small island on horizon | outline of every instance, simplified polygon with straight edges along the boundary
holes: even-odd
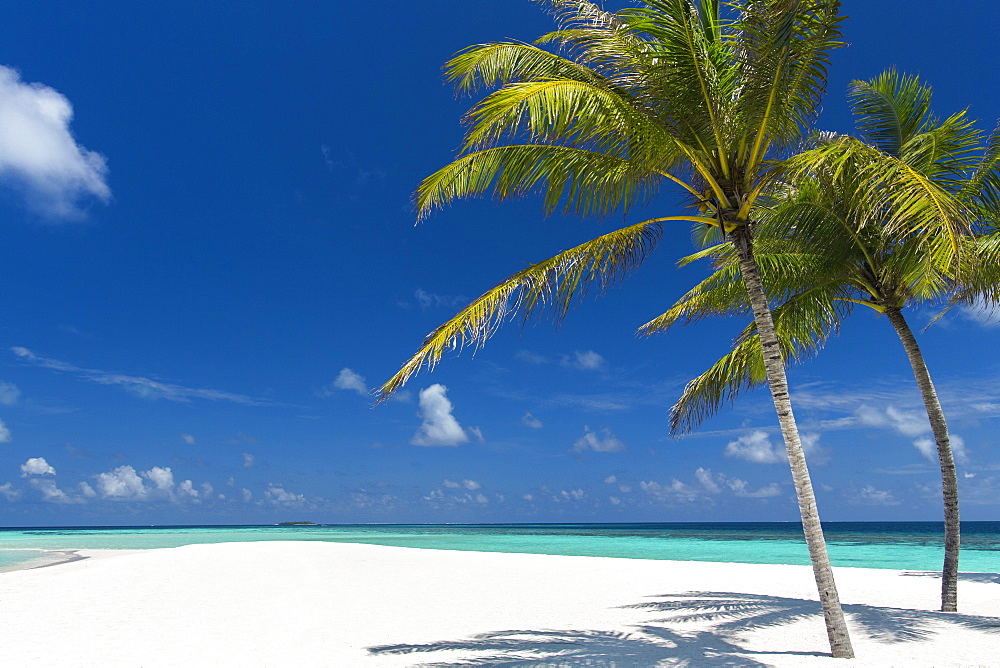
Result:
[[[300,526],[304,525],[309,526],[319,526],[319,524],[314,522],[304,521],[284,521],[276,524],[276,526]]]

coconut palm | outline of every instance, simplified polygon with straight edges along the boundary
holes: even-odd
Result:
[[[612,13],[587,0],[548,0],[559,28],[533,43],[501,42],[472,46],[449,60],[445,76],[463,92],[496,87],[468,112],[468,134],[457,159],[424,180],[416,195],[420,219],[456,199],[492,193],[498,200],[540,191],[546,212],[561,209],[585,215],[604,215],[648,201],[664,183],[683,189],[698,212],[652,218],[609,233],[524,269],[491,289],[429,335],[419,350],[379,391],[384,400],[423,366],[433,367],[446,349],[483,343],[515,310],[528,316],[548,309],[558,319],[590,288],[605,289],[643,261],[656,246],[663,222],[688,221],[715,227],[732,240],[763,348],[769,385],[781,425],[833,656],[854,656],[824,542],[809,475],[791,408],[780,349],[754,256],[753,235],[757,206],[770,181],[771,163],[799,141],[816,114],[825,85],[829,51],[840,45],[838,0],[647,0],[642,7]]]
[[[964,207],[972,221],[987,208],[996,175],[996,150],[980,157],[979,135],[963,111],[939,122],[930,111],[931,90],[914,77],[889,71],[869,82],[852,82],[850,95],[864,142],[847,137],[825,137],[818,148],[795,157],[791,176],[796,184],[761,223],[756,237],[764,284],[780,302],[774,309],[776,328],[786,360],[815,354],[855,306],[865,306],[886,317],[904,347],[923,400],[937,448],[944,500],[945,540],[941,610],[956,611],[960,530],[956,468],[945,418],[919,345],[902,311],[909,305],[939,301],[954,293],[964,275],[986,277],[991,271],[975,271],[975,267],[996,267],[996,251],[966,235],[973,230],[955,219],[938,229],[936,239],[923,234],[891,232],[906,221],[912,207]],[[755,327],[750,324],[729,353],[688,385],[672,411],[671,428],[674,433],[688,431],[741,391],[765,381]],[[641,329],[647,333],[662,331],[674,324],[714,314],[748,310],[746,297],[736,277],[735,249],[724,243],[685,259],[713,257],[718,271],[684,296],[673,308]],[[864,184],[874,172],[891,169],[912,171],[935,187],[901,196],[885,187],[874,194]],[[984,291],[967,288],[968,294]]]

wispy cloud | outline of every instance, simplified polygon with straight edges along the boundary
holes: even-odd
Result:
[[[276,406],[282,404],[263,399],[211,389],[191,388],[176,384],[162,382],[143,377],[118,374],[100,370],[83,368],[61,361],[40,356],[26,348],[17,346],[10,349],[19,359],[28,364],[73,375],[84,380],[102,385],[119,386],[139,397],[186,403],[195,400],[223,401],[252,406]]]
[[[69,127],[73,114],[72,106],[67,98],[52,88],[39,83],[22,82],[18,71],[0,65],[0,177],[5,185],[12,186],[22,192],[27,206],[36,213],[51,219],[79,219],[83,214],[79,204],[85,196],[107,202],[112,194],[106,182],[107,168],[104,157],[77,144]]]
[[[592,350],[585,351],[575,351],[571,357],[567,355],[562,357],[560,362],[563,366],[576,369],[598,371],[604,370],[607,366],[605,358],[598,353]]]
[[[430,292],[418,287],[413,294],[418,304],[422,309],[439,308],[456,308],[465,305],[468,300],[462,295],[443,295]]]

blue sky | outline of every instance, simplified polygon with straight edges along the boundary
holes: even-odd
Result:
[[[373,409],[370,390],[389,377],[438,323],[506,275],[621,224],[541,214],[539,201],[463,201],[415,227],[410,195],[421,179],[450,160],[461,138],[460,114],[470,105],[441,83],[441,64],[469,44],[508,38],[529,40],[551,28],[549,17],[529,0],[436,0],[419,3],[208,3],[177,0],[169,3],[21,3],[5,8],[0,30],[0,267],[0,524],[7,526],[92,524],[328,522],[448,522],[797,520],[798,514],[768,395],[750,393],[688,438],[668,438],[666,412],[685,384],[723,352],[742,323],[701,323],[647,340],[634,329],[659,313],[703,274],[704,267],[674,268],[674,261],[692,249],[686,224],[670,230],[656,255],[621,287],[579,306],[557,330],[546,322],[505,328],[481,351],[447,359],[431,374],[420,374],[390,403]],[[940,519],[939,473],[925,452],[929,429],[903,352],[886,320],[858,312],[817,360],[791,369],[792,391],[824,520]],[[935,89],[935,107],[942,116],[966,107],[988,130],[1000,114],[1000,64],[992,57],[1000,7],[985,1],[949,14],[927,0],[845,1],[847,48],[835,53],[822,127],[845,132],[852,127],[843,92],[850,79],[872,77],[890,65],[922,75]],[[920,336],[959,447],[963,519],[996,519],[1000,504],[1000,361],[993,355],[998,329],[975,313],[955,312]],[[681,197],[669,191],[627,221],[676,212]],[[933,313],[909,314],[919,328]]]

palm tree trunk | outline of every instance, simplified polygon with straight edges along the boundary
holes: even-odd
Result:
[[[946,612],[957,612],[957,588],[960,545],[960,526],[957,473],[944,414],[918,344],[899,308],[887,308],[886,313],[904,347],[920,390],[936,443],[941,473],[944,508],[945,550],[942,578],[942,594],[941,611]]]
[[[803,528],[825,621],[833,658],[853,658],[854,654],[836,586],[817,509],[814,492],[797,428],[792,411],[784,365],[770,310],[753,252],[751,233],[746,224],[738,225],[732,233],[742,277],[748,294],[761,344],[768,381],[786,449],[796,492]]]

